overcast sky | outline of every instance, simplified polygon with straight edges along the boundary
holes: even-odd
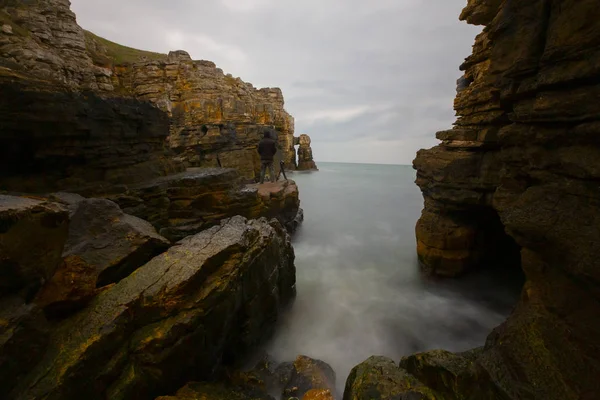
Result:
[[[136,48],[165,53],[171,50],[184,49],[194,58],[214,61],[223,70],[258,87],[280,87],[283,91],[287,109],[296,119],[296,135],[303,133],[311,135],[314,156],[317,161],[411,164],[417,150],[438,144],[433,135],[436,131],[450,128],[454,120],[453,102],[457,80],[461,75],[458,67],[470,53],[475,36],[481,30],[457,20],[466,0],[111,0],[71,0],[81,26],[107,39]]]

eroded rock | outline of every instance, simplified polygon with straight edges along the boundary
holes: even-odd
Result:
[[[311,146],[311,140],[309,136],[303,133],[297,140],[297,144],[299,145],[298,154],[298,160],[297,169],[303,171],[318,170],[316,165],[313,159],[313,155]]]
[[[421,150],[414,161],[418,184],[425,198],[425,209],[417,227],[418,255],[427,269],[443,275],[451,275],[486,265],[485,255],[519,254],[501,262],[502,268],[522,268],[527,280],[520,300],[510,317],[489,336],[485,347],[472,360],[473,365],[486,371],[472,370],[459,355],[427,353],[415,362],[413,372],[427,385],[452,394],[453,398],[566,399],[594,399],[600,391],[600,367],[596,361],[600,359],[599,286],[600,231],[598,177],[600,110],[597,102],[589,101],[598,94],[600,27],[597,23],[600,11],[594,1],[549,2],[544,0],[518,1],[472,0],[460,16],[471,23],[487,25],[474,41],[473,52],[460,67],[469,86],[461,88],[454,102],[458,117],[454,129],[438,133],[441,144],[433,149]],[[475,377],[483,392],[476,397],[470,383]],[[480,223],[482,214],[489,216],[488,223]]]
[[[282,399],[287,399],[291,397],[296,397],[300,399],[306,398],[307,393],[312,392],[308,398],[314,398],[323,397],[326,392],[335,392],[335,382],[336,376],[334,371],[327,363],[301,355],[296,358],[292,365],[292,369],[290,378],[283,390]]]
[[[298,219],[299,205],[299,191],[294,181],[281,181],[271,184],[258,185],[254,184],[247,185],[243,183],[238,172],[233,169],[192,168],[185,172],[129,187],[126,193],[110,197],[116,202],[120,204],[124,211],[149,221],[156,227],[160,234],[172,241],[176,241],[219,223],[221,219],[239,215],[249,218],[265,217],[278,219],[290,231],[300,223]]]
[[[288,235],[278,222],[264,219],[248,221],[242,217],[235,217],[183,241],[140,268],[133,274],[96,296],[86,308],[65,321],[53,332],[45,355],[13,392],[10,398],[41,398],[52,399],[98,397],[117,399],[145,399],[175,390],[189,380],[210,377],[225,359],[242,354],[268,337],[272,332],[280,307],[290,301],[295,293],[294,253]]]

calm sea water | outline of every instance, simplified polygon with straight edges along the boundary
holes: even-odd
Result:
[[[397,361],[403,356],[415,352],[441,348],[453,351],[460,351],[483,345],[487,335],[506,318],[519,295],[520,283],[500,271],[473,274],[460,280],[433,281],[422,276],[418,266],[414,228],[424,201],[415,183],[415,171],[409,166],[319,163],[320,172],[294,174],[291,178],[298,183],[302,208],[305,212],[305,222],[294,238],[297,272],[297,298],[291,310],[285,314],[276,334],[266,351],[280,361],[293,360],[299,353],[328,362],[337,373],[337,387],[341,390],[352,367],[374,354],[387,356]]]

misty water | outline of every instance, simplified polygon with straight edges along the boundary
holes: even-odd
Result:
[[[513,274],[501,269],[475,273],[459,280],[430,280],[420,274],[417,260],[414,228],[424,202],[415,182],[415,171],[409,166],[319,163],[320,172],[294,174],[291,178],[298,183],[302,208],[305,212],[305,222],[294,238],[297,273],[297,297],[292,308],[285,313],[274,337],[268,345],[267,352],[278,361],[292,360],[300,354],[320,359],[330,364],[336,372],[338,390],[342,390],[351,368],[372,355],[383,355],[399,361],[402,356],[415,352],[441,348],[453,351],[460,351],[483,345],[488,334],[507,317],[519,295],[521,282]]]

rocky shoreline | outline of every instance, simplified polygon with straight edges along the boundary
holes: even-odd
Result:
[[[325,362],[300,356],[293,362],[277,363],[267,357],[248,370],[239,364],[271,336],[284,309],[292,303],[296,292],[295,257],[290,236],[303,220],[298,187],[292,179],[262,185],[254,184],[260,164],[255,148],[262,130],[270,129],[280,145],[279,159],[291,170],[317,170],[308,135],[294,136],[294,119],[285,111],[282,91],[271,88],[260,89],[222,72],[213,62],[193,60],[184,50],[164,55],[128,49],[98,37],[80,28],[67,0],[41,0],[33,2],[4,1],[0,6],[0,294],[0,397],[11,400],[114,399],[302,399],[306,400],[433,399],[595,399],[600,391],[599,271],[600,211],[598,155],[600,52],[600,13],[596,2],[470,0],[460,19],[485,26],[463,66],[455,104],[458,116],[454,129],[437,133],[440,146],[419,152],[414,163],[425,206],[416,228],[417,252],[424,271],[435,276],[454,277],[494,264],[513,269],[522,268],[527,278],[520,300],[507,321],[493,331],[482,347],[458,354],[440,350],[405,356],[399,362],[376,355],[352,369],[343,394],[335,391],[336,374]]]

